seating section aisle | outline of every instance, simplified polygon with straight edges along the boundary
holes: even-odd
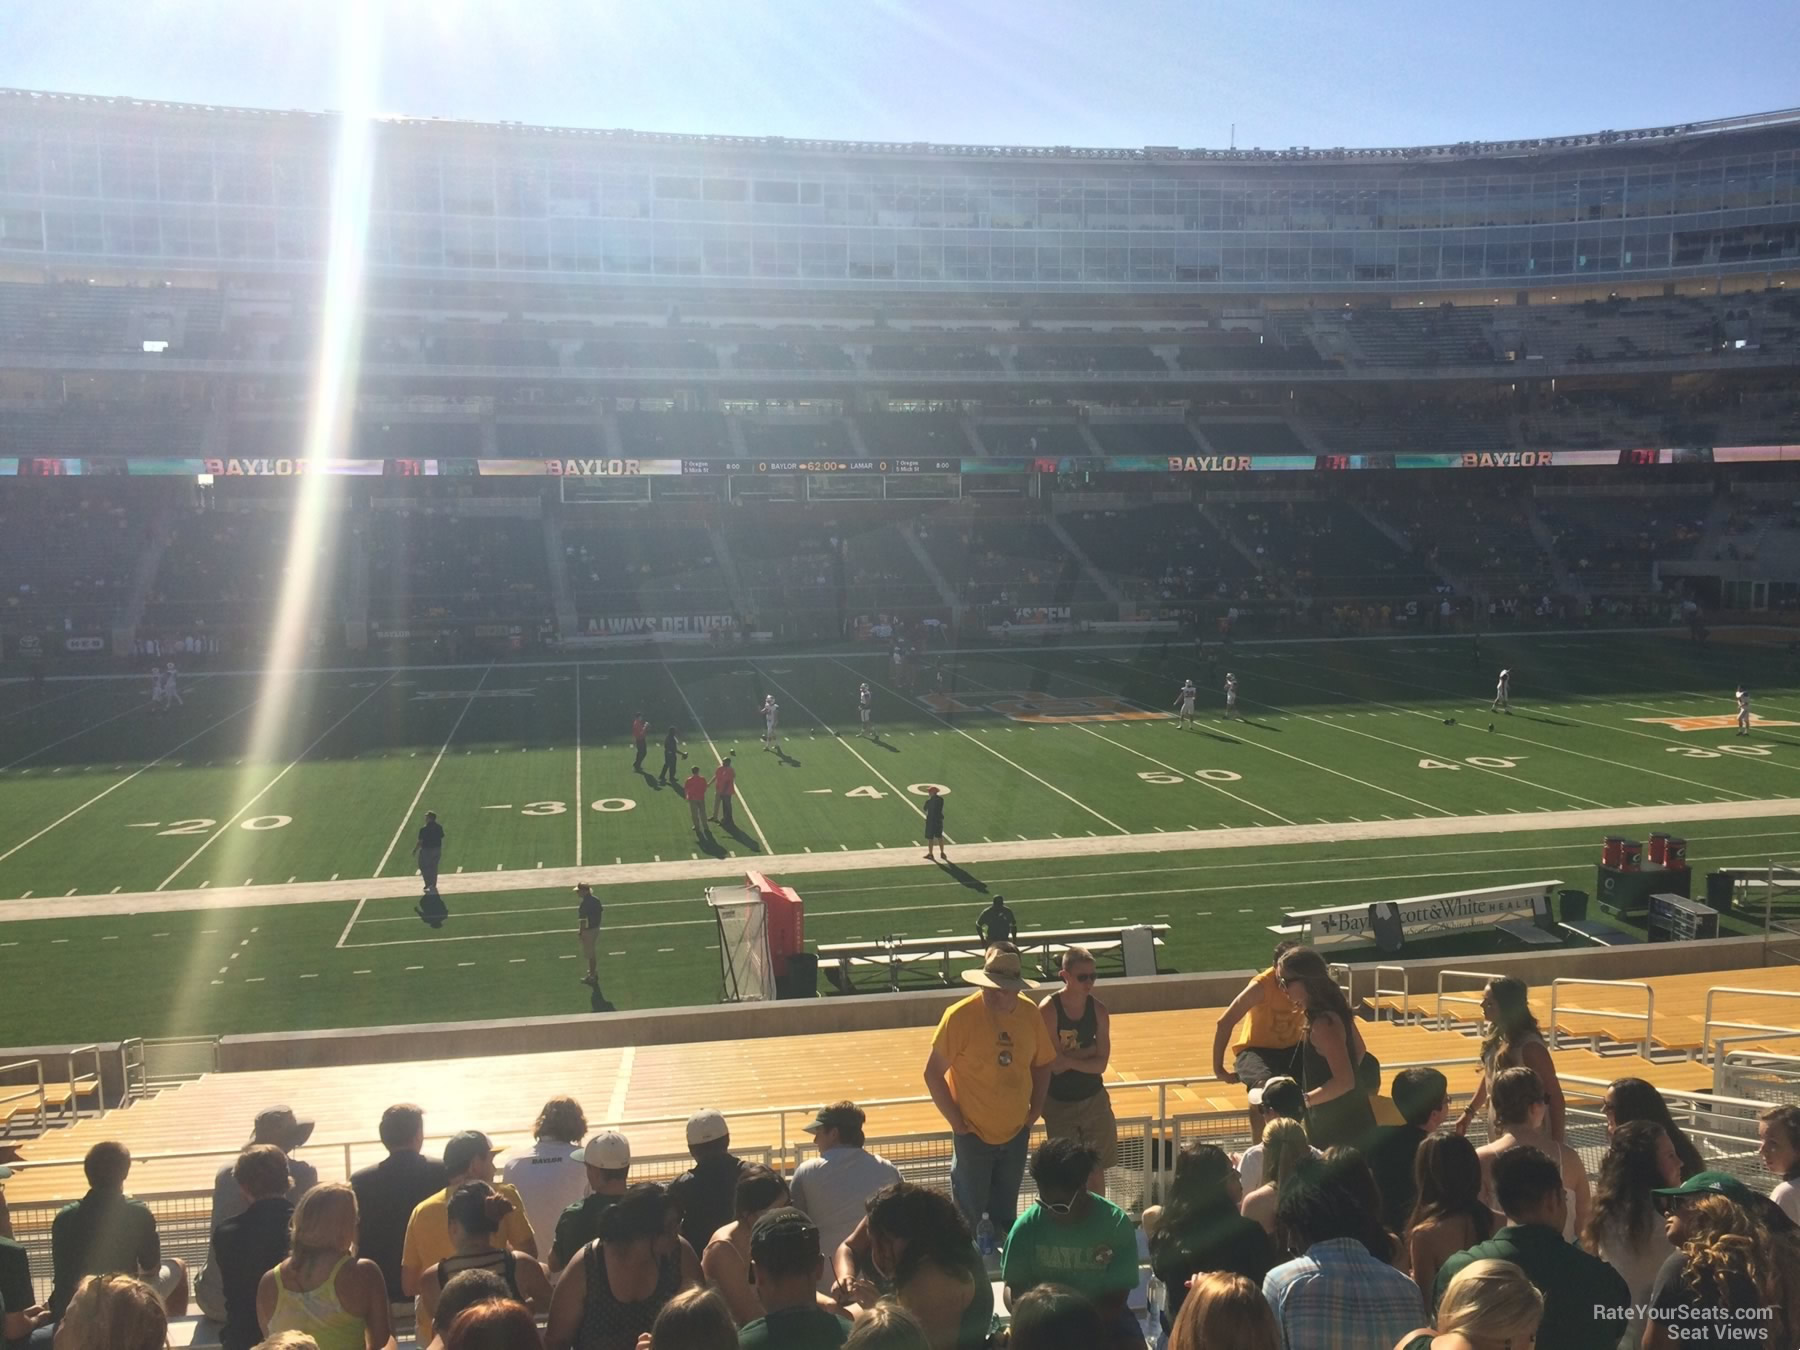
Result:
[[[719,569],[704,525],[653,523],[608,509],[603,523],[564,521],[563,528],[565,563],[581,626],[606,617],[723,615],[733,610],[728,584]]]
[[[1345,503],[1332,500],[1234,503],[1215,499],[1210,508],[1227,521],[1237,538],[1260,555],[1302,595],[1335,598],[1366,597],[1383,600],[1416,596],[1430,590],[1435,580],[1429,570]]]
[[[1196,455],[1202,448],[1182,422],[1144,422],[1096,421],[1089,426],[1093,435],[1107,455],[1163,457]]]
[[[969,453],[970,447],[959,416],[953,413],[870,412],[857,415],[857,424],[865,444],[873,455],[885,458],[961,458]]]
[[[987,454],[996,457],[1037,456],[1073,457],[1092,454],[1091,450],[1077,426],[1067,421],[1037,423],[1029,422],[984,422],[977,425],[977,432]]]
[[[733,456],[731,439],[724,415],[716,412],[620,412],[616,419],[621,444],[627,455],[640,458],[726,459]]]
[[[1253,574],[1247,560],[1222,537],[1191,503],[1168,503],[1117,511],[1069,512],[1059,519],[1096,567],[1105,572],[1131,600],[1140,602],[1197,603],[1232,593]]]
[[[1617,494],[1541,497],[1535,502],[1539,513],[1555,538],[1555,552],[1577,583],[1588,588],[1642,590],[1650,584],[1654,562],[1691,558],[1701,539],[1712,502],[1709,490],[1701,488],[1689,493],[1648,497]]]
[[[377,623],[429,619],[541,620],[551,612],[542,520],[459,516],[451,509],[444,511],[379,511],[369,522],[371,597],[371,616]]]
[[[27,485],[28,490],[8,494],[0,503],[0,618],[22,630],[69,626],[89,633],[115,622],[130,593],[130,584],[157,507],[157,498],[138,493],[110,493],[101,485],[78,479],[55,479]]]

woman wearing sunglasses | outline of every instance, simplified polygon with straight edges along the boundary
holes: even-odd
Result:
[[[1098,1194],[1105,1194],[1105,1171],[1117,1164],[1119,1147],[1116,1121],[1103,1077],[1110,1055],[1110,1017],[1105,1005],[1092,994],[1097,977],[1095,960],[1087,950],[1073,945],[1065,950],[1061,964],[1062,988],[1044,998],[1039,1008],[1047,1034],[1056,1050],[1043,1116],[1048,1137],[1070,1139],[1095,1154],[1097,1162],[1088,1187]]]

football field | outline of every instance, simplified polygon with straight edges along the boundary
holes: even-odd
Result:
[[[1165,969],[1238,968],[1260,960],[1283,911],[1552,877],[1591,891],[1600,834],[1668,828],[1687,837],[1695,873],[1789,854],[1800,793],[1800,672],[1786,646],[1652,634],[1434,639],[1253,644],[1202,661],[1189,647],[1018,647],[927,659],[907,689],[883,653],[769,654],[321,672],[278,695],[254,674],[184,674],[182,707],[152,714],[144,680],[52,681],[41,697],[19,682],[0,686],[0,968],[13,1044],[583,1011],[570,882],[587,875],[606,901],[601,982],[620,1008],[709,1002],[718,996],[717,938],[701,892],[758,865],[805,897],[809,942],[966,932],[989,893],[1003,891],[1028,928],[1168,922]],[[736,756],[737,829],[696,840],[679,789],[655,781],[669,727],[682,743],[678,775]],[[411,842],[428,808],[446,826],[442,889],[453,916],[435,931],[417,920]],[[926,786],[944,791],[952,868],[924,863],[919,842]],[[1202,688],[1198,723],[1182,728],[1172,715],[1178,687],[1190,675]],[[654,727],[642,773],[634,770],[628,725],[640,711]],[[759,705],[771,693],[780,706],[781,750],[764,749]],[[1749,687],[1756,719],[1750,737],[1737,736],[1732,690]],[[1513,670],[1511,714],[1489,712],[1500,667]],[[1226,721],[1220,689],[1228,668],[1240,683],[1240,717]],[[860,734],[856,688],[873,687],[873,733]],[[1485,932],[1458,941],[1485,952],[1499,944]]]

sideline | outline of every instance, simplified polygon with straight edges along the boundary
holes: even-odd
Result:
[[[1603,832],[1629,826],[1800,817],[1800,798],[1778,798],[1752,802],[1550,811],[1489,816],[1442,817],[1257,827],[1017,841],[959,846],[959,862],[972,863],[1165,853],[1356,841],[1532,833],[1585,828]],[[229,910],[406,897],[416,890],[416,878],[406,877],[69,897],[46,897],[0,902],[0,924],[117,915]],[[442,876],[439,889],[446,895],[560,889],[586,879],[599,887],[648,882],[715,881],[741,876],[750,858],[700,860],[487,872]],[[894,849],[871,849],[854,852],[766,855],[754,859],[758,871],[789,876],[898,868]]]
[[[1482,632],[1391,634],[1234,639],[1228,650],[1349,643],[1364,644],[1387,643],[1456,642],[1481,637],[1490,642],[1625,636],[1685,636],[1686,629],[1674,626],[1560,629],[1521,631],[1486,630]],[[562,669],[579,664],[602,666],[656,666],[670,664],[748,664],[760,660],[828,661],[884,652],[883,644],[875,643],[826,651],[787,652],[757,644],[743,644],[726,654],[688,655],[675,652],[634,657],[608,658],[571,654],[561,659],[507,662],[500,670]],[[1058,635],[1034,635],[1022,628],[1020,640],[998,645],[938,648],[936,653],[952,659],[1025,652],[1112,652],[1142,649],[1146,644],[1160,646],[1160,634],[1124,635],[1135,640],[1070,644],[1053,640]],[[482,670],[494,662],[298,667],[280,673],[322,675]],[[48,676],[47,683],[143,680],[142,672]],[[195,671],[194,678],[244,677],[261,679],[274,672],[273,667]],[[0,676],[0,687],[28,684],[29,676]],[[1761,629],[1769,625],[1723,625],[1715,634],[1741,627]],[[1194,645],[1191,640],[1170,642],[1171,648]]]

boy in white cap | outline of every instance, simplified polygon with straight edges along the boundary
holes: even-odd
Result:
[[[1002,1241],[1017,1217],[1018,1194],[1027,1161],[1029,1132],[1042,1113],[1057,1052],[1034,1003],[1024,994],[1035,986],[1023,977],[1019,949],[1008,941],[988,947],[982,969],[962,972],[962,978],[979,990],[948,1008],[937,1026],[924,1076],[929,1093],[953,1133],[953,1160],[950,1179],[953,1198],[972,1229],[978,1229],[984,1213]]]
[[[691,1116],[686,1125],[686,1139],[695,1164],[671,1184],[669,1194],[682,1211],[681,1232],[696,1252],[703,1251],[715,1231],[733,1219],[736,1184],[744,1162],[731,1153],[729,1128],[721,1112],[706,1109]]]
[[[554,1241],[548,1264],[552,1273],[560,1272],[587,1243],[599,1238],[601,1217],[626,1191],[631,1161],[630,1145],[625,1136],[616,1130],[605,1130],[589,1139],[582,1153],[590,1195],[566,1208],[556,1222]]]

